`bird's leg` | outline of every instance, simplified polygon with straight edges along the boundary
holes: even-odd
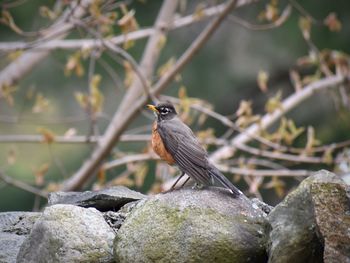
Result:
[[[197,183],[195,183],[192,188],[192,189],[196,190],[197,189],[201,190],[200,189],[204,188],[204,185]]]
[[[188,177],[185,181],[180,187],[180,188],[184,187],[184,186],[190,179],[190,177]]]
[[[171,185],[170,191],[173,190],[176,185],[179,181],[185,174],[184,172],[181,172],[180,176],[178,178],[172,186]],[[187,180],[186,181],[187,183]]]

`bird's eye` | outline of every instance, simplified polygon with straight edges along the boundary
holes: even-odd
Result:
[[[163,106],[160,110],[161,114],[164,115],[168,114],[170,111],[168,108],[164,107]]]

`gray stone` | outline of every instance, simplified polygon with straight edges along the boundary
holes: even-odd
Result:
[[[252,198],[251,201],[252,203],[257,205],[265,214],[266,215],[267,215],[272,211],[273,207],[265,203],[261,200],[257,198]]]
[[[28,212],[7,212],[3,213],[0,213],[0,262],[12,263],[16,262],[16,258],[21,245],[29,233],[33,225],[40,215],[40,213]]]
[[[311,178],[310,183],[310,189],[318,232],[324,245],[324,262],[350,262],[350,202],[349,193],[350,187],[340,180],[336,175],[323,171]]]
[[[32,230],[28,238],[23,243],[18,254],[17,263],[48,263],[53,262],[57,263],[64,262],[113,262],[112,247],[115,235],[114,231],[110,228],[104,219],[102,213],[93,208],[83,208],[71,205],[54,205],[46,208],[41,216],[34,225]]]
[[[145,198],[146,196],[138,192],[129,189],[123,186],[118,186],[98,191],[72,192],[55,192],[50,194],[48,200],[48,205],[61,204],[70,204],[79,206],[84,207],[93,207],[101,211],[115,211],[127,203]]]
[[[117,232],[125,220],[127,216],[131,213],[132,209],[136,206],[139,201],[134,201],[136,202],[132,202],[128,203],[119,209],[117,212],[111,211],[104,212],[103,215],[106,221],[111,228],[116,232]]]
[[[349,199],[346,195],[346,186],[342,180],[334,174],[325,171],[321,171],[307,178],[279,204],[272,210],[268,216],[272,229],[270,233],[270,240],[269,262],[274,263],[284,263],[293,262],[297,259],[299,263],[308,262],[349,262],[349,250],[350,246],[349,231]],[[329,256],[331,251],[334,253],[331,261]]]
[[[116,261],[121,263],[128,262],[170,262],[253,262],[266,262],[266,247],[269,225],[262,211],[248,199],[244,195],[236,199],[224,189],[212,188],[199,190],[183,189],[163,194],[159,194],[146,200],[141,200],[132,211],[118,231],[114,244],[114,252]]]

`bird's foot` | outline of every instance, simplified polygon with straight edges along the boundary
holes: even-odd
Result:
[[[192,188],[194,190],[200,190],[204,188],[204,185],[197,183],[195,183]]]

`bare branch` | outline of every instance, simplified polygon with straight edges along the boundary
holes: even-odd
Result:
[[[66,49],[87,49],[103,47],[103,43],[99,40],[93,39],[68,39],[64,40],[54,39],[35,46],[31,43],[19,42],[6,42],[0,43],[0,51],[12,51],[28,49],[39,50]],[[169,30],[172,30],[187,26],[191,24],[200,22],[206,19],[210,18],[219,14],[223,11],[226,5],[225,4],[221,4],[216,6],[204,9],[201,13],[204,14],[199,17],[193,14],[183,17],[175,19],[169,26]],[[151,36],[154,32],[154,28],[145,28],[140,30],[128,33],[111,38],[107,39],[110,43],[116,45],[120,45],[127,41],[132,41],[145,38]],[[258,0],[238,0],[236,7],[244,6],[253,2],[258,2]]]
[[[322,158],[318,157],[303,156],[297,155],[287,154],[278,152],[274,152],[263,150],[248,146],[244,144],[234,144],[235,148],[239,149],[239,150],[247,152],[251,154],[268,158],[273,159],[291,161],[289,162],[302,163],[314,163],[318,164],[319,163],[327,163],[327,161]]]
[[[117,141],[129,122],[135,117],[139,109],[147,103],[147,96],[142,96],[139,100],[135,101],[137,94],[142,88],[139,83],[136,87],[136,92],[130,88],[107,130],[103,139],[100,143],[98,148],[94,152],[90,159],[85,163],[77,173],[64,184],[63,190],[72,190],[80,188],[94,173],[104,158],[109,153],[115,142]],[[163,90],[172,80],[179,71],[184,67],[206,42],[229,13],[235,6],[236,1],[234,0],[230,0],[224,11],[204,29],[201,33],[167,73],[159,80],[152,90],[152,94],[157,94]],[[145,68],[153,70],[154,65],[148,63],[153,60],[155,50],[150,50],[148,56],[151,56],[151,59],[144,60],[141,64],[141,69]],[[159,44],[153,38],[152,42],[152,46]],[[164,31],[164,23],[161,23],[162,28]],[[150,77],[146,73],[145,76]],[[129,106],[133,104],[133,108]]]
[[[246,176],[258,176],[265,177],[269,176],[290,177],[294,177],[307,176],[311,175],[315,172],[314,171],[302,170],[294,170],[282,169],[278,170],[262,169],[256,169],[240,168],[230,167],[223,165],[217,165],[219,170],[220,169],[222,172],[226,172],[234,174],[238,174]]]
[[[20,79],[32,69],[32,68],[49,54],[49,51],[27,51],[15,60],[4,69],[0,73],[0,98],[1,96],[1,88],[5,85],[11,85]],[[54,36],[59,39],[65,37],[67,33],[73,26],[72,24],[66,21],[67,14],[70,14],[70,10],[67,10],[58,21],[45,31],[44,38],[50,38]],[[72,14],[76,19],[84,15],[86,11],[86,7],[94,0],[82,0],[80,1],[74,1],[73,3],[79,2],[79,6],[76,6]]]
[[[43,143],[43,135],[0,135],[0,143]],[[70,137],[62,136],[55,136],[54,143],[69,144],[76,143],[83,144],[96,143],[103,137],[99,136],[92,136],[76,135],[74,136],[68,136]],[[138,134],[123,134],[120,138],[120,142],[142,142],[149,141],[151,137],[149,134],[142,135],[142,134],[136,135]]]
[[[258,31],[263,30],[267,30],[276,28],[280,26],[285,23],[290,16],[292,9],[290,5],[287,5],[287,6],[283,11],[280,17],[273,22],[268,24],[260,25],[255,25],[248,22],[236,16],[232,15],[229,16],[229,19],[234,22],[250,30]]]
[[[282,108],[276,110],[272,113],[267,114],[260,120],[259,124],[254,124],[249,127],[245,132],[240,134],[231,140],[231,145],[224,146],[212,153],[210,157],[213,162],[217,162],[222,159],[226,159],[231,157],[234,153],[234,149],[239,145],[243,145],[250,141],[253,134],[259,134],[261,130],[265,130],[278,120],[284,115],[292,109],[307,99],[311,97],[314,93],[331,88],[335,87],[343,83],[347,80],[347,76],[338,75],[336,76],[332,76],[321,79],[306,86],[301,90],[292,94],[282,102]]]
[[[46,191],[38,189],[30,185],[23,182],[24,181],[17,180],[11,177],[0,171],[0,180],[1,180],[8,184],[23,190],[34,194],[35,195],[40,196],[44,198],[47,198],[48,194]]]
[[[230,120],[229,118],[207,108],[197,104],[191,104],[190,107],[211,117],[219,121],[224,125],[235,131],[237,131],[243,133],[247,130],[245,129],[240,127]],[[249,134],[249,137],[250,135],[252,140],[253,139],[260,142],[261,143],[274,149],[282,151],[286,151],[288,147],[285,147],[279,144],[274,143],[262,137],[257,134]],[[161,96],[171,101],[176,103],[180,103],[180,99],[174,97],[166,96]]]
[[[103,170],[107,170],[123,165],[134,162],[137,162],[151,160],[157,160],[160,158],[153,153],[146,153],[144,154],[127,155],[125,156],[120,158],[104,164],[102,167]]]
[[[312,16],[306,9],[295,0],[289,0],[289,3],[301,14],[306,17],[312,22],[315,24],[322,25],[322,22],[317,20],[317,19]]]
[[[72,177],[65,182],[63,186],[64,191],[72,190],[81,188],[86,181],[94,175],[94,173],[100,165],[105,157],[111,150],[117,141],[130,120],[134,117],[141,106],[136,107],[134,102],[139,97],[142,92],[143,88],[142,84],[138,78],[136,78],[130,88],[129,88],[111,122],[107,128],[105,134],[94,151],[91,156]],[[164,1],[156,21],[154,33],[149,39],[147,44],[139,67],[142,74],[148,81],[151,77],[160,53],[159,43],[160,39],[164,36],[173,18],[177,5],[177,0],[167,0]]]

